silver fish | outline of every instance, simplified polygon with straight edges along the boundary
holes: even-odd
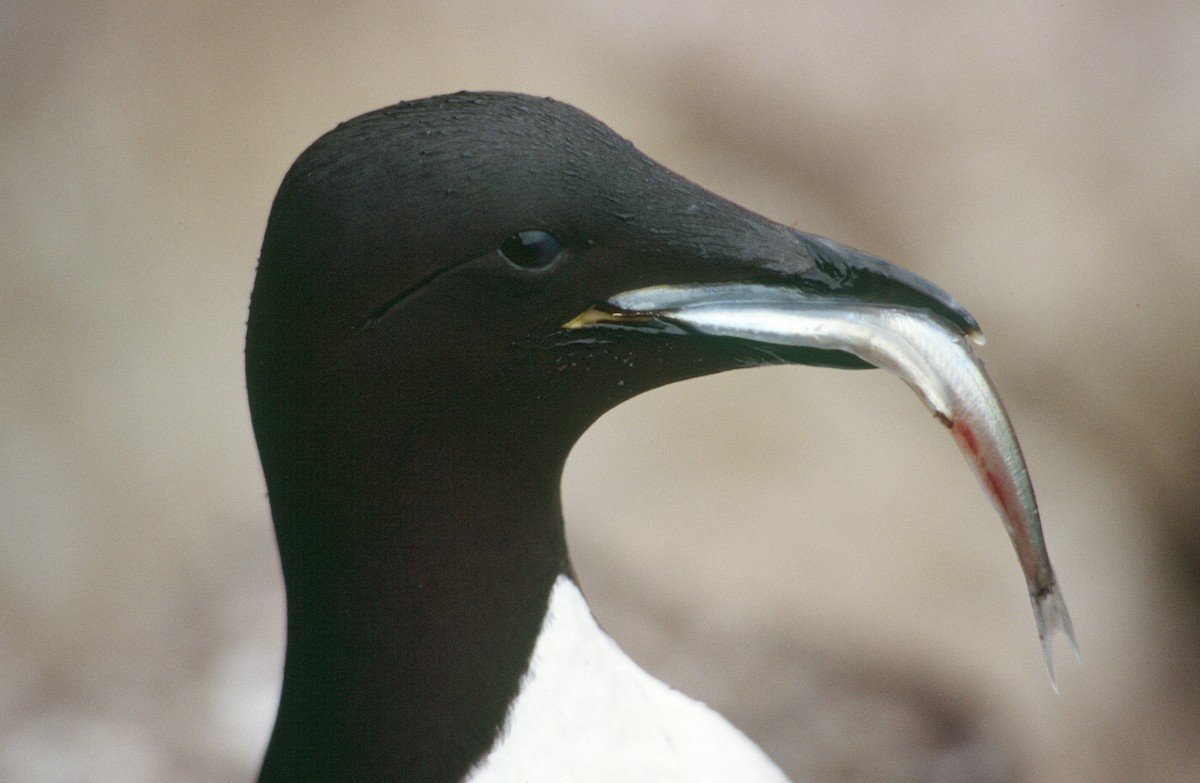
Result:
[[[934,314],[913,308],[847,303],[768,286],[738,284],[699,286],[660,286],[630,291],[613,298],[611,303],[634,317],[647,314],[711,335],[739,338],[758,343],[843,351],[900,377],[915,391],[938,420],[948,428],[1001,517],[1017,554],[1025,577],[1052,686],[1056,687],[1051,650],[1052,635],[1063,633],[1079,661],[1079,651],[1068,612],[1045,547],[1037,504],[1022,452],[1004,408],[971,344],[983,344],[980,332],[966,334]]]

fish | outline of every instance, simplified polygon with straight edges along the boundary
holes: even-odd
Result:
[[[1067,606],[1048,554],[1030,475],[1013,426],[976,350],[984,341],[980,330],[964,330],[935,313],[919,308],[840,300],[757,283],[689,286],[654,286],[618,294],[609,301],[617,309],[606,314],[608,319],[662,319],[706,335],[744,339],[754,343],[840,351],[896,375],[909,385],[941,424],[947,427],[1003,522],[1023,570],[1052,687],[1057,691],[1051,643],[1056,633],[1065,636],[1078,662],[1081,657]]]

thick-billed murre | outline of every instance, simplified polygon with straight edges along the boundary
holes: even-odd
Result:
[[[951,296],[915,275],[873,256],[777,224],[714,195],[650,160],[597,120],[561,102],[514,94],[461,93],[398,104],[349,120],[315,141],[290,168],[273,202],[251,302],[246,349],[248,395],[279,544],[287,595],[287,645],[279,713],[260,776],[262,783],[299,780],[452,783],[459,781],[783,781],[785,777],[761,751],[717,714],[646,675],[596,626],[576,585],[564,538],[559,482],[566,457],[579,436],[604,412],[639,393],[682,379],[769,362],[866,368],[864,360],[839,348],[784,345],[707,333],[649,309],[622,308],[620,294],[658,286],[727,285],[766,287],[832,302],[924,311],[961,335],[977,332],[977,324]]]

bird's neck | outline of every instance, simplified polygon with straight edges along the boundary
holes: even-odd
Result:
[[[476,430],[470,444],[431,440],[399,444],[309,444],[304,458],[280,466],[265,463],[287,590],[287,647],[280,711],[260,778],[263,783],[295,779],[457,782],[490,747],[525,671],[555,578],[569,570],[559,500],[560,460],[532,460],[519,444],[488,443],[486,433]]]

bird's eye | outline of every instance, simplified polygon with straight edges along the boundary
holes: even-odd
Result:
[[[528,230],[516,233],[508,237],[499,248],[501,254],[513,265],[527,269],[540,269],[551,265],[562,255],[563,249],[561,244],[555,236],[542,230]]]

